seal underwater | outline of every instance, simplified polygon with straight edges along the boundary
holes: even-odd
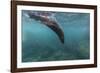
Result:
[[[61,42],[64,43],[64,34],[62,30],[59,26],[57,22],[56,21],[49,18],[50,16],[46,14],[46,15],[41,14],[37,14],[33,12],[28,12],[28,14],[31,19],[35,19],[36,21],[40,21],[45,25],[47,26],[55,32],[58,36]],[[44,14],[45,14],[45,13],[44,12]]]

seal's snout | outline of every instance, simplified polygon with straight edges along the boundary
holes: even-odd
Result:
[[[60,41],[64,44],[64,33],[60,28],[59,33],[59,37]]]
[[[65,35],[61,36],[61,41],[64,45],[64,36]]]

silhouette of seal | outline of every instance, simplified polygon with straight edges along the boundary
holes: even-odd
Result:
[[[47,26],[55,32],[58,36],[61,42],[64,43],[64,34],[62,30],[59,26],[57,22],[56,21],[51,19],[50,17],[49,19],[50,15],[49,17],[47,13],[45,14],[46,13],[38,14],[37,14],[33,12],[28,12],[29,17],[36,20],[36,21],[40,21],[45,25]]]

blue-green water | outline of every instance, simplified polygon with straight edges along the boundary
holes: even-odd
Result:
[[[90,51],[90,41],[89,43],[90,37],[89,39],[90,35],[90,27],[89,23],[90,17],[89,13],[81,13],[63,12],[55,12],[55,18],[59,25],[63,31],[64,33],[64,44],[60,41],[56,33],[49,28],[47,26],[40,22],[30,18],[27,15],[27,10],[22,10],[22,62],[28,62],[45,61],[50,61],[67,60],[75,60],[88,59],[90,58],[89,53],[90,55],[89,49]]]

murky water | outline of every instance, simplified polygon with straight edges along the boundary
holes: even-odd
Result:
[[[28,62],[45,61],[68,60],[74,60],[89,59],[89,57],[90,51],[89,53],[90,44],[89,40],[90,40],[89,29],[90,31],[89,25],[90,15],[87,13],[79,13],[65,12],[67,13],[61,12],[55,12],[55,18],[62,30],[63,30],[64,34],[64,44],[60,41],[56,33],[48,27],[42,23],[33,19],[29,18],[27,15],[27,10],[23,10],[22,13],[22,62]]]

